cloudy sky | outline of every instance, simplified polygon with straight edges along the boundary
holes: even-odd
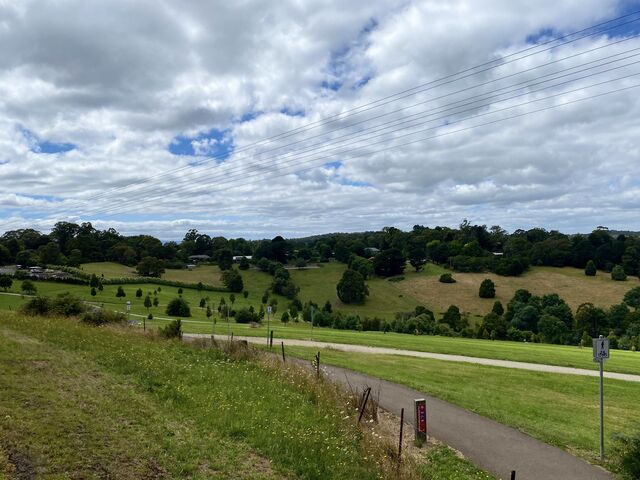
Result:
[[[442,0],[393,2],[373,0],[277,1],[87,0],[0,0],[0,232],[32,225],[46,232],[56,220],[90,221],[98,228],[114,227],[124,233],[148,232],[164,239],[180,239],[189,227],[211,234],[251,238],[379,229],[385,226],[456,225],[463,219],[512,229],[539,226],[571,232],[589,231],[597,226],[640,230],[640,37],[640,2],[605,0]],[[566,37],[596,24],[601,26]]]

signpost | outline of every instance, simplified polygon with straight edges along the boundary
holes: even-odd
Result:
[[[270,305],[268,306],[267,307],[268,326],[267,331],[267,343],[269,346],[270,342],[272,343],[272,336],[271,338],[270,335],[270,318],[272,311],[272,306]]]
[[[603,381],[603,365],[605,361],[609,359],[609,340],[600,335],[599,338],[592,339],[593,343],[593,361],[599,363],[600,379],[600,459],[604,461],[604,404]]]
[[[427,423],[426,400],[424,399],[414,399],[415,423],[415,435],[416,441],[421,442],[426,442],[427,438]]]
[[[127,301],[126,303],[127,321],[128,324],[131,324],[130,318],[131,302],[132,301]]]

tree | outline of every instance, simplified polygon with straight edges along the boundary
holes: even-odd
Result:
[[[82,262],[82,251],[79,249],[72,249],[67,259],[67,265],[74,267],[79,267]]]
[[[143,294],[143,292],[141,288],[138,288],[136,291],[136,298],[141,298]]]
[[[206,300],[203,298],[201,298],[199,303],[199,307],[202,308],[204,308],[206,304]]]
[[[615,265],[611,272],[611,278],[616,281],[626,281],[627,277],[627,275],[625,272],[624,268],[620,265]]]
[[[564,343],[564,340],[568,332],[568,328],[564,321],[552,315],[544,314],[541,317],[538,323],[538,330],[544,342],[559,344]]]
[[[500,301],[496,301],[493,306],[491,311],[499,316],[502,316],[504,313],[504,308],[501,302]]]
[[[206,312],[205,314],[208,320],[209,319],[212,317],[213,313],[210,306],[208,304],[206,308]]]
[[[491,312],[483,318],[480,328],[477,335],[482,338],[501,339],[507,338],[508,322],[495,312]]]
[[[416,272],[420,271],[426,263],[426,245],[419,239],[412,241],[409,246],[408,251],[408,258],[410,263],[414,268]]]
[[[364,302],[365,298],[369,293],[368,288],[365,283],[364,278],[361,274],[351,269],[347,269],[338,283],[336,288],[337,290],[337,294],[341,301],[346,304],[360,303]]]
[[[635,287],[630,290],[624,295],[624,301],[628,306],[632,307],[637,311],[640,307],[640,287]]]
[[[586,265],[585,270],[585,275],[588,276],[594,276],[598,273],[597,272],[596,266],[593,260],[589,260]]]
[[[578,332],[583,331],[587,333],[590,337],[595,338],[601,334],[606,335],[609,331],[609,326],[608,317],[605,311],[600,308],[596,307],[591,303],[585,303],[578,307],[575,317],[576,329]]]
[[[349,268],[358,272],[366,279],[370,277],[374,273],[373,264],[367,259],[356,255],[352,255],[350,259],[348,264]]]
[[[12,256],[10,250],[5,246],[1,244],[0,245],[0,265],[4,265],[9,264],[12,260]]]
[[[152,305],[152,301],[150,296],[148,295],[147,295],[144,300],[144,307],[149,311]]]
[[[384,277],[398,275],[403,273],[406,265],[406,259],[400,250],[396,248],[390,248],[379,253],[374,259],[374,270],[377,275]]]
[[[154,297],[153,302],[153,306],[156,307],[159,305],[159,301],[157,297]]]
[[[450,305],[444,314],[442,318],[441,322],[446,324],[454,330],[457,330],[461,323],[462,317],[458,307],[454,305]]]
[[[190,317],[191,315],[190,308],[187,302],[182,298],[178,297],[171,300],[168,304],[166,308],[166,314],[168,315],[182,317]]]
[[[250,264],[247,258],[243,256],[240,260],[239,265],[239,269],[242,270],[247,270],[250,268]]]
[[[233,253],[229,248],[224,248],[218,252],[218,265],[221,271],[225,271],[231,269],[233,264]]]
[[[100,282],[99,281],[98,277],[94,274],[92,274],[90,278],[89,285],[91,287],[95,287],[97,288]]]
[[[249,294],[249,291],[245,290],[243,292],[243,296],[245,299],[248,298]]]
[[[25,293],[31,295],[35,294],[37,292],[37,288],[31,280],[24,280],[21,285],[21,291]]]
[[[330,301],[328,300],[327,300],[324,305],[322,309],[322,311],[330,314],[331,312],[332,314],[332,305]]]
[[[116,295],[117,298],[121,298],[126,297],[126,294],[122,286],[118,286],[117,290]]]
[[[160,277],[165,271],[164,262],[155,257],[147,256],[142,258],[140,262],[137,265],[136,269],[139,275],[143,276],[152,277]]]
[[[234,292],[242,292],[244,288],[244,285],[242,277],[238,271],[234,269],[230,269],[222,272],[221,279],[222,277],[222,282],[229,291]]]
[[[495,298],[495,286],[494,282],[490,279],[484,279],[481,284],[479,290],[479,298]]]
[[[0,275],[0,288],[3,288],[5,292],[12,286],[13,282],[12,278],[10,276],[6,275]]]
[[[96,289],[95,287],[91,287],[90,293],[92,297],[95,297],[97,294]]]
[[[281,317],[281,322],[287,324],[288,324],[289,320],[290,320],[289,313],[289,312],[285,310],[282,314]]]

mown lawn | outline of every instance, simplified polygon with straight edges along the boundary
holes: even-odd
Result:
[[[456,404],[507,425],[515,427],[545,442],[560,447],[597,464],[599,452],[599,394],[598,379],[594,378],[536,372],[388,355],[371,355],[323,349],[320,356],[325,363],[348,368],[399,383]],[[613,445],[611,438],[616,433],[629,433],[640,428],[640,403],[640,384],[636,383],[605,379],[606,404],[605,413],[606,449],[611,457]],[[317,350],[291,346],[286,348],[289,355],[311,359]],[[615,458],[609,467],[616,469]]]

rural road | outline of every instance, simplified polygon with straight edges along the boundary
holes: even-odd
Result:
[[[539,441],[515,429],[413,389],[391,382],[350,370],[325,364],[321,369],[330,379],[361,391],[370,386],[381,408],[399,416],[401,409],[405,408],[405,419],[413,425],[413,399],[425,398],[427,402],[428,435],[456,449],[477,466],[501,479],[509,479],[512,471],[516,471],[518,480],[612,480],[612,475],[604,469],[590,464],[562,450]],[[239,340],[266,342],[264,338],[248,337],[233,337]],[[203,335],[184,334],[184,340],[202,338]],[[287,340],[285,345],[300,345],[299,340]],[[294,359],[298,363],[310,367],[310,362]],[[306,342],[317,346],[323,344],[316,342]],[[223,341],[227,336],[215,336]]]
[[[569,367],[494,359],[448,354],[444,354],[389,348],[315,341],[290,339],[278,339],[278,343],[284,341],[285,345],[318,348],[324,348],[328,347],[336,350],[359,353],[397,355],[476,364],[551,373],[566,374],[599,377],[599,371]],[[605,378],[635,382],[640,382],[640,375],[628,374],[604,371]],[[250,343],[266,344],[266,337],[234,336],[238,340],[245,340]],[[185,338],[196,337],[210,338],[210,335],[200,334],[184,334]],[[215,335],[216,339],[227,340],[227,335]]]

